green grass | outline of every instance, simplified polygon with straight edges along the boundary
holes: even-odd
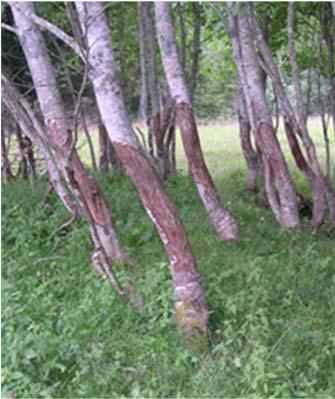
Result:
[[[145,312],[141,315],[119,300],[107,282],[99,279],[90,266],[91,244],[87,227],[82,220],[72,224],[68,232],[54,233],[69,216],[54,195],[51,201],[53,210],[42,209],[40,203],[47,185],[43,180],[32,187],[29,183],[17,182],[3,187],[2,210],[2,369],[3,398],[13,393],[16,397],[83,397],[87,398],[104,397],[206,397],[335,397],[335,261],[334,234],[325,228],[315,235],[305,219],[302,231],[288,233],[279,228],[270,211],[254,207],[251,197],[244,193],[244,163],[240,153],[236,125],[201,127],[201,137],[207,160],[224,202],[238,220],[242,236],[238,245],[224,245],[214,234],[192,183],[186,173],[186,164],[179,144],[178,149],[178,164],[183,173],[170,179],[166,186],[181,215],[199,266],[211,315],[210,346],[204,354],[188,349],[177,331],[172,308],[173,295],[166,256],[156,231],[143,209],[136,191],[128,178],[121,179],[111,175],[97,177],[109,202],[122,241],[139,266],[134,270],[117,269],[120,278],[131,275],[145,299]],[[306,183],[298,177],[299,188],[306,189]],[[317,137],[318,149],[322,151],[322,137]]]

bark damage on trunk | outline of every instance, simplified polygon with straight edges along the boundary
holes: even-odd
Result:
[[[185,231],[176,209],[168,196],[158,175],[140,144],[133,130],[125,108],[121,90],[117,75],[107,19],[103,12],[103,5],[98,2],[76,2],[76,7],[82,27],[86,34],[89,51],[88,58],[90,69],[89,73],[93,83],[95,94],[102,119],[117,155],[123,164],[134,183],[140,195],[143,204],[147,212],[157,229],[170,261],[170,267],[176,299],[175,304],[177,318],[182,330],[187,337],[192,338],[200,336],[206,338],[208,325],[208,312],[200,279],[195,260],[192,254]]]
[[[193,111],[188,103],[179,103],[176,105],[177,115],[177,123],[182,132],[182,139],[189,166],[190,174],[194,181],[201,199],[213,225],[220,237],[227,241],[235,241],[238,237],[238,228],[233,218],[228,211],[223,208],[218,194],[214,185],[214,183],[205,163],[201,149],[195,121]]]
[[[123,162],[135,184],[140,194],[144,206],[151,219],[156,226],[170,261],[170,269],[173,281],[174,291],[176,296],[175,303],[176,315],[184,333],[188,336],[195,334],[198,331],[202,333],[207,331],[208,317],[208,312],[204,297],[200,276],[196,269],[195,263],[184,228],[176,211],[165,191],[163,186],[158,176],[149,164],[146,156],[141,149],[135,148],[130,145],[115,143],[114,146],[118,156]]]
[[[170,12],[170,4],[166,2],[155,2],[156,24],[156,28],[160,50],[162,57],[163,68],[170,90],[172,97],[176,103],[177,123],[180,127],[184,148],[188,162],[190,173],[194,181],[205,208],[218,235],[225,241],[234,241],[238,239],[238,228],[236,222],[227,210],[223,207],[213,181],[209,173],[203,156],[194,115],[182,68],[179,61],[172,19]]]
[[[306,123],[306,119],[302,107],[301,90],[297,81],[297,68],[295,60],[294,38],[292,27],[288,29],[290,45],[290,57],[295,83],[295,92],[300,97],[298,107],[299,115],[297,119],[290,102],[285,92],[282,80],[278,69],[263,35],[253,11],[252,4],[249,2],[249,17],[251,26],[253,30],[262,59],[262,68],[265,69],[274,86],[281,109],[284,116],[287,137],[296,163],[299,168],[304,167],[303,171],[310,183],[313,197],[313,216],[311,224],[316,228],[320,227],[324,221],[324,215],[325,201],[327,201],[329,212],[329,219],[332,224],[335,220],[335,204],[334,193],[329,180],[323,173],[320,167],[317,157],[315,147],[309,135]],[[304,147],[305,151],[305,155],[301,152],[298,140],[292,138],[292,134],[298,136]],[[288,23],[292,26],[292,9],[291,7]],[[306,168],[302,165],[308,163],[308,170],[306,174]],[[302,158],[306,159],[303,162]]]
[[[296,194],[290,174],[273,126],[272,120],[265,96],[262,77],[252,37],[252,33],[247,15],[238,14],[237,19],[238,37],[240,49],[237,49],[235,53],[240,52],[238,57],[234,57],[243,64],[238,67],[241,72],[243,87],[247,101],[248,106],[257,144],[262,151],[264,167],[265,187],[268,199],[273,212],[278,222],[284,227],[289,229],[293,229],[299,227],[299,219]],[[232,9],[229,9],[230,17],[232,19]]]
[[[73,144],[71,135],[68,129],[63,103],[56,82],[52,65],[42,34],[27,15],[34,13],[33,4],[29,2],[23,3],[11,3],[11,7],[17,28],[18,36],[30,70],[44,119],[47,135],[54,148],[59,165],[65,179],[89,225],[97,256],[101,261],[101,266],[120,296],[124,297],[122,290],[112,273],[107,267],[108,263],[116,260],[125,261],[126,254],[119,241],[105,201],[98,186],[88,174],[80,160]]]

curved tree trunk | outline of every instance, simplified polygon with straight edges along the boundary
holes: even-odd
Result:
[[[313,202],[314,207],[313,212],[313,218],[312,222],[315,227],[319,228],[323,222],[324,216],[323,217],[324,208],[323,203],[324,199],[329,199],[333,194],[328,179],[324,175],[319,164],[314,144],[310,138],[307,126],[307,116],[303,105],[301,84],[299,78],[294,39],[294,31],[293,27],[294,21],[294,3],[288,3],[287,26],[289,55],[292,72],[292,78],[294,86],[296,102],[296,106],[299,128],[305,144],[311,167],[315,177],[315,186]],[[331,220],[334,221],[335,213],[335,209],[334,198],[331,202],[328,201]]]
[[[247,83],[246,91],[252,105],[252,110],[259,140],[263,155],[265,170],[265,186],[270,204],[278,222],[285,228],[295,228],[299,226],[299,219],[296,194],[293,185],[293,183],[272,124],[272,118],[269,112],[265,96],[262,78],[253,41],[248,19],[246,15],[238,14],[238,27],[239,41],[241,48],[241,52]],[[272,178],[276,187],[276,193],[272,193]]]
[[[26,15],[33,12],[33,5],[29,2],[22,3],[11,3],[12,12],[16,23],[19,39],[27,60],[43,115],[46,127],[47,135],[55,150],[57,159],[60,164],[62,172],[78,201],[89,224],[96,251],[103,264],[119,259],[126,260],[126,254],[120,243],[116,232],[105,200],[99,188],[92,178],[88,175],[73,145],[71,135],[67,127],[65,113],[46,46],[42,34]],[[116,284],[115,286],[119,293],[123,295],[120,287]],[[111,283],[115,283],[110,277]]]
[[[329,182],[319,173],[320,169],[317,165],[317,159],[315,160],[316,154],[314,145],[306,130],[301,127],[296,118],[292,107],[284,89],[283,84],[277,66],[274,61],[270,50],[264,39],[263,35],[253,12],[251,4],[249,4],[250,11],[249,14],[252,27],[254,31],[258,46],[268,74],[272,81],[276,91],[278,100],[279,101],[286,125],[290,125],[292,130],[291,134],[298,134],[304,146],[311,173],[307,176],[311,185],[313,196],[313,214],[312,225],[318,227],[322,224],[323,218],[324,201],[323,197],[326,197],[328,204],[330,219],[334,220],[334,196]],[[297,141],[295,142],[299,145]],[[300,169],[299,164],[297,164]]]
[[[180,128],[184,147],[189,166],[190,173],[195,183],[202,201],[219,236],[224,240],[230,241],[238,239],[238,228],[236,222],[230,214],[222,205],[216,188],[207,168],[201,149],[196,123],[183,73],[178,57],[172,19],[170,13],[170,3],[166,2],[155,2],[156,20],[156,27],[164,70],[170,89],[171,94],[176,103],[177,123]]]
[[[184,228],[175,208],[165,191],[160,179],[140,145],[134,132],[127,114],[121,92],[120,85],[117,79],[116,70],[107,19],[103,12],[103,5],[98,2],[75,2],[83,30],[87,27],[86,36],[89,49],[88,58],[90,66],[90,74],[101,115],[111,141],[116,152],[136,186],[139,192],[143,204],[147,212],[156,226],[170,261],[170,267],[176,299],[175,306],[178,320],[186,336],[206,335],[208,323],[208,312],[200,279]]]
[[[15,88],[8,78],[2,75],[2,94],[5,102],[13,117],[22,130],[40,150],[45,161],[49,175],[49,180],[55,190],[66,208],[70,213],[72,215],[79,213],[77,206],[68,190],[64,186],[58,169],[52,153],[45,141],[43,129],[29,104]]]

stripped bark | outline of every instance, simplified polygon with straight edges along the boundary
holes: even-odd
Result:
[[[175,306],[178,321],[185,334],[189,337],[199,334],[203,336],[207,334],[208,318],[208,312],[200,279],[184,228],[175,208],[165,191],[159,178],[142,148],[132,128],[131,123],[127,114],[117,76],[107,19],[103,12],[103,5],[98,2],[76,2],[76,6],[82,27],[87,26],[87,41],[89,50],[87,54],[90,67],[90,74],[101,115],[111,141],[116,152],[136,186],[139,192],[143,204],[147,212],[156,226],[170,261],[170,267],[176,299]]]
[[[257,142],[260,146],[263,154],[265,186],[268,199],[273,212],[277,220],[283,227],[291,229],[295,228],[299,226],[299,219],[296,195],[291,177],[277,138],[275,134],[271,117],[266,100],[256,52],[254,46],[248,19],[246,15],[239,14],[237,18],[239,40],[247,84],[245,88],[246,94],[250,98],[255,126],[258,138]],[[276,192],[274,192],[273,181],[276,188]]]
[[[63,183],[53,155],[46,141],[44,130],[34,113],[34,112],[28,102],[16,89],[7,77],[2,74],[1,83],[2,81],[2,96],[7,106],[16,122],[21,128],[25,135],[29,137],[34,144],[39,148],[45,161],[49,176],[49,180],[66,208],[72,216],[80,213],[70,193]]]
[[[176,101],[177,122],[180,128],[184,147],[188,162],[191,175],[195,183],[203,203],[216,230],[220,237],[224,240],[230,241],[238,239],[238,228],[236,222],[230,214],[222,205],[213,181],[209,173],[202,153],[196,124],[187,87],[186,86],[182,69],[179,61],[178,56],[172,19],[170,13],[170,3],[164,2],[155,2],[156,20],[156,27],[163,65],[164,70],[169,86],[172,98]]]
[[[299,78],[294,39],[294,3],[289,3],[288,6],[287,23],[289,56],[292,72],[292,78],[294,86],[296,102],[296,109],[298,122],[298,126],[305,144],[310,163],[314,176],[314,196],[313,200],[314,207],[313,218],[312,222],[314,227],[319,228],[324,220],[324,207],[323,205],[324,199],[328,199],[328,204],[331,222],[335,222],[335,202],[329,179],[324,175],[319,164],[314,144],[310,138],[307,126],[307,116],[303,105],[301,84]]]
[[[324,177],[317,163],[315,147],[309,135],[307,130],[302,128],[298,122],[292,107],[284,89],[283,83],[276,64],[273,59],[270,49],[264,39],[260,28],[253,12],[251,5],[249,3],[249,15],[251,23],[258,46],[260,52],[263,60],[262,68],[266,68],[267,74],[271,79],[276,91],[281,110],[286,121],[286,125],[290,124],[293,133],[298,135],[304,146],[308,163],[311,173],[306,175],[312,187],[313,199],[313,214],[312,225],[317,228],[322,224],[323,220],[324,196],[326,197],[331,221],[335,218],[334,196],[329,182]]]
[[[126,254],[120,243],[116,232],[105,200],[99,188],[92,178],[88,175],[73,145],[71,135],[67,127],[65,113],[54,75],[50,59],[41,33],[34,24],[26,15],[30,15],[34,12],[32,3],[27,2],[23,3],[10,3],[16,24],[20,42],[28,63],[46,126],[47,135],[55,150],[57,159],[60,164],[62,172],[64,176],[82,209],[84,215],[89,224],[93,241],[98,255],[103,265],[118,259],[124,261],[126,258]],[[120,296],[122,290],[106,271],[103,267]]]

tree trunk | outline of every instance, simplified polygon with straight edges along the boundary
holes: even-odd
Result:
[[[107,19],[103,12],[103,5],[98,2],[75,2],[82,26],[87,28],[87,44],[90,50],[88,54],[90,67],[90,75],[92,79],[95,93],[103,121],[118,157],[122,162],[137,188],[144,206],[147,212],[156,226],[169,258],[174,290],[176,297],[175,306],[178,320],[182,329],[187,336],[206,335],[208,323],[208,312],[200,279],[184,228],[175,208],[165,191],[159,178],[141,147],[133,130],[125,108],[119,83],[117,79],[115,65]],[[94,24],[89,22],[94,20]]]
[[[184,6],[182,2],[177,2],[177,9],[179,22],[180,38],[179,54],[180,58],[181,66],[184,73],[186,72],[186,40],[187,36],[185,24],[184,13]]]
[[[328,50],[328,75],[330,82],[330,111],[332,119],[334,134],[335,139],[335,60],[335,10],[335,3],[331,2],[332,9],[334,14],[333,19],[329,21],[328,18],[332,19],[330,14],[329,16],[329,10],[328,6],[330,4],[326,2],[322,4],[321,13],[320,23],[322,34]]]
[[[320,170],[315,161],[316,154],[314,145],[310,138],[306,129],[302,129],[296,118],[289,100],[285,93],[283,84],[277,66],[274,61],[270,50],[264,39],[252,9],[252,5],[249,3],[249,14],[252,25],[260,52],[264,61],[262,68],[266,67],[267,72],[271,79],[275,88],[277,95],[284,117],[289,124],[293,128],[293,132],[298,134],[304,146],[312,175],[309,179],[312,188],[313,198],[313,214],[312,225],[318,228],[323,221],[324,196],[326,197],[331,221],[335,220],[334,194],[329,182],[324,178],[323,174],[319,175]]]
[[[265,97],[263,83],[255,49],[253,44],[252,35],[248,19],[246,15],[238,14],[238,28],[239,40],[247,84],[245,88],[247,97],[249,96],[259,143],[262,151],[265,170],[265,185],[270,205],[275,215],[277,220],[283,227],[292,229],[299,226],[299,219],[296,195],[291,178],[277,138],[274,131],[272,120]],[[275,184],[277,193],[273,193],[272,180]]]
[[[111,261],[126,259],[126,254],[120,243],[116,232],[105,200],[99,188],[92,178],[88,175],[73,145],[71,135],[67,127],[65,113],[46,46],[42,34],[25,14],[33,13],[33,5],[29,2],[22,3],[10,3],[17,28],[19,39],[27,60],[44,119],[48,137],[56,151],[56,156],[61,166],[62,172],[78,201],[89,224],[95,246],[100,258],[104,257]]]
[[[15,88],[8,78],[2,75],[2,95],[7,106],[16,122],[21,128],[25,135],[29,137],[34,144],[40,149],[46,164],[49,175],[49,180],[66,208],[72,216],[79,213],[77,206],[68,190],[64,186],[60,174],[53,156],[45,140],[43,127],[41,126],[28,102],[24,98]]]
[[[194,10],[194,14],[195,18],[194,21],[193,44],[193,53],[192,60],[191,75],[189,85],[189,93],[191,102],[192,104],[195,92],[198,74],[199,68],[199,61],[201,49],[200,47],[201,29],[201,3],[197,2],[193,3]]]
[[[329,143],[328,130],[326,118],[326,113],[324,103],[322,96],[321,85],[321,70],[322,48],[322,40],[320,36],[320,45],[319,43],[320,52],[318,60],[317,71],[317,91],[318,97],[319,113],[321,121],[323,134],[324,138],[326,158],[326,173],[328,180],[330,177],[330,148]]]
[[[140,110],[140,115],[143,121],[147,123],[148,113],[148,98],[147,81],[146,58],[146,46],[144,26],[143,15],[144,10],[143,9],[143,2],[137,2],[138,18],[138,30],[140,49],[140,65],[141,81],[140,104],[139,108]]]
[[[109,140],[107,132],[101,120],[99,120],[98,128],[99,134],[99,170],[104,173],[107,173],[109,169],[108,148]]]
[[[299,129],[305,144],[311,167],[315,177],[314,202],[314,210],[312,223],[314,227],[319,228],[323,222],[324,218],[324,207],[320,199],[325,197],[328,201],[330,216],[331,220],[334,221],[335,215],[335,205],[331,188],[330,183],[323,173],[318,161],[315,147],[309,135],[307,124],[307,119],[305,110],[303,105],[301,85],[298,74],[298,67],[296,57],[294,38],[294,31],[293,27],[294,21],[294,3],[288,3],[287,26],[289,55],[292,72],[292,78],[294,86]]]
[[[11,170],[11,166],[9,158],[9,154],[5,138],[5,132],[2,128],[1,135],[1,147],[2,175],[2,179],[6,182],[10,181],[14,179],[14,176]]]
[[[188,162],[191,175],[195,183],[202,201],[217,232],[222,239],[229,241],[238,239],[238,228],[236,222],[227,210],[221,204],[220,199],[206,165],[202,152],[199,140],[197,128],[193,111],[191,105],[189,94],[185,82],[182,69],[178,57],[172,19],[170,13],[170,3],[164,2],[155,2],[156,20],[156,27],[163,65],[164,70],[170,89],[171,95],[176,103],[177,122],[180,128],[184,147]]]
[[[65,55],[63,49],[58,44],[56,39],[52,37],[52,41],[57,50],[59,56],[62,63],[64,73],[68,87],[71,95],[74,111],[77,106],[77,100],[71,76],[71,73],[67,64]],[[79,115],[75,115],[75,119],[79,116],[81,122],[82,128],[86,137],[89,149],[93,170],[96,171],[98,170],[92,140],[87,126],[86,119],[85,115],[80,104],[78,111]],[[74,24],[73,29],[78,34],[78,32]],[[72,7],[68,7],[69,11]]]
[[[257,153],[254,149],[251,140],[251,125],[249,121],[242,87],[240,82],[238,78],[237,84],[238,92],[238,98],[237,111],[239,124],[241,145],[243,154],[247,164],[248,171],[246,181],[246,189],[254,193],[257,193],[257,178],[262,175],[261,169],[260,160]]]
[[[18,169],[17,176],[20,176],[22,179],[27,180],[28,178],[28,166],[26,156],[26,144],[22,135],[21,130],[19,125],[17,125],[16,128],[16,135],[17,143],[20,155],[19,165]]]
[[[164,177],[167,175],[166,154],[165,156],[166,151],[164,143],[164,132],[161,128],[161,117],[157,75],[155,37],[154,28],[152,20],[152,3],[148,2],[144,2],[139,5],[142,9],[142,13],[147,49],[147,72],[151,107],[149,121],[149,129],[152,130],[156,145],[156,157],[160,174]]]

